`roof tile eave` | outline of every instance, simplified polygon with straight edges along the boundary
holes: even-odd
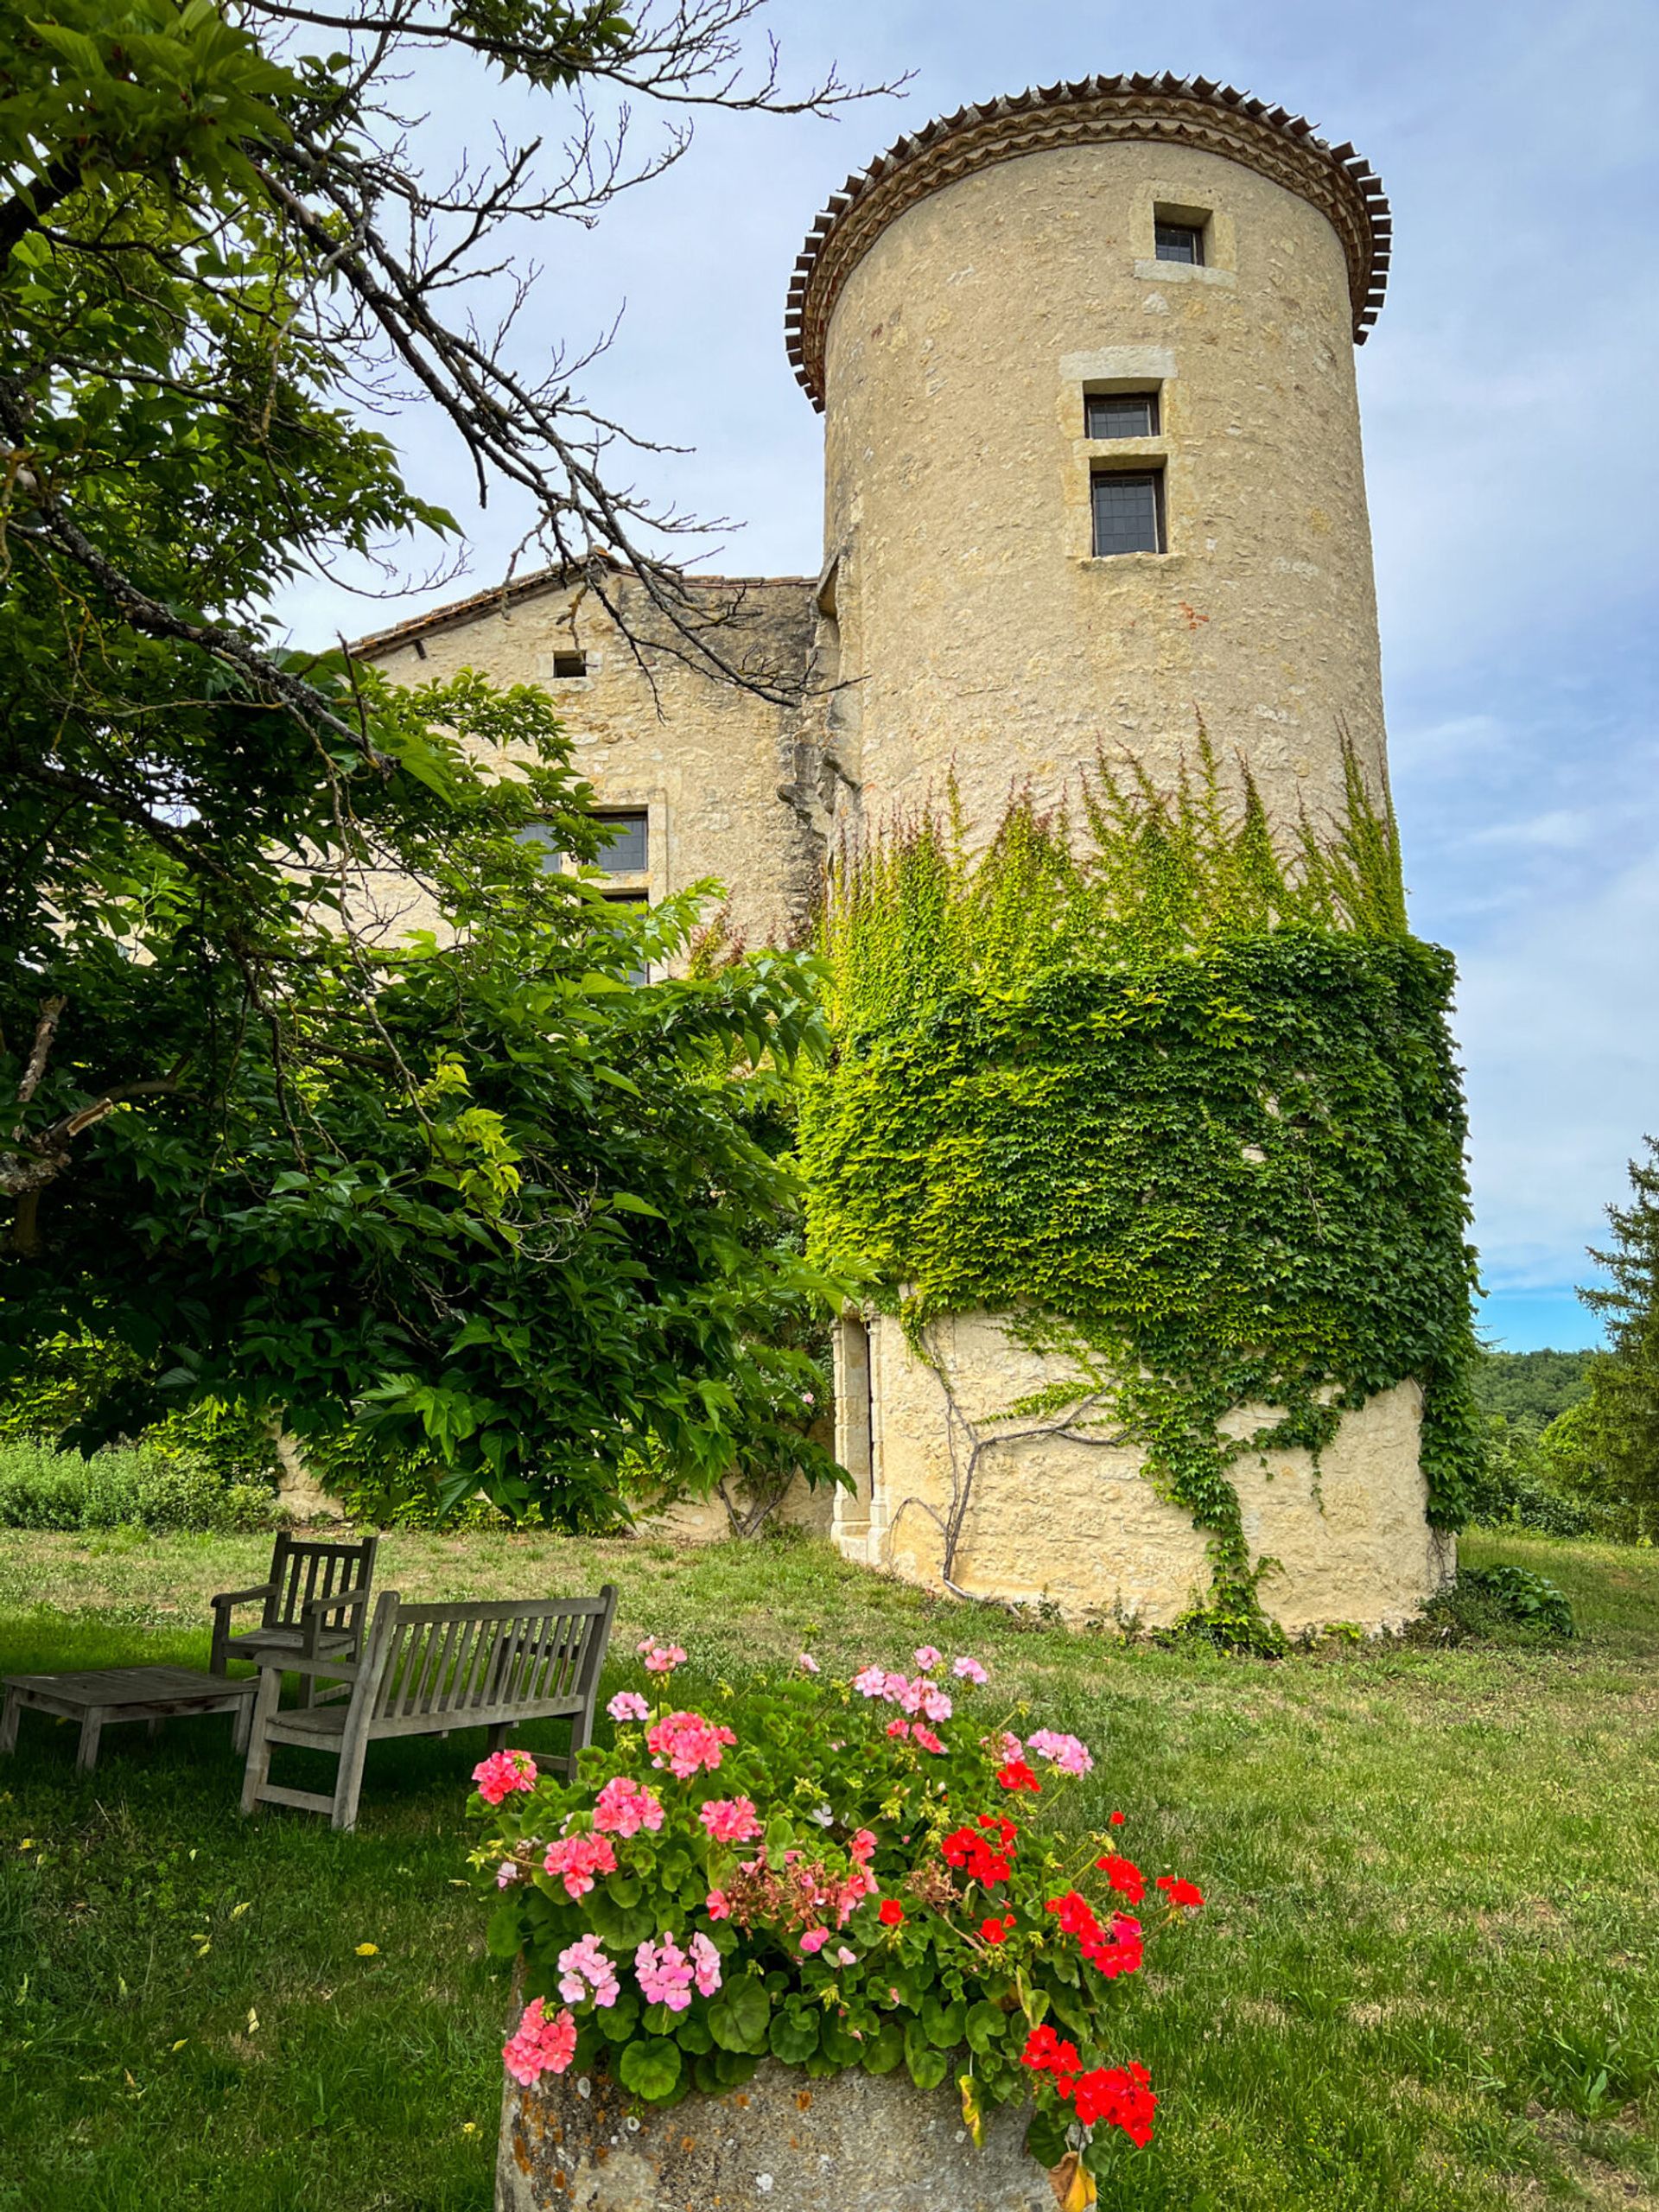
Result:
[[[930,157],[947,141],[979,132],[979,162],[985,167],[1036,149],[1016,143],[1021,120],[1038,110],[1119,104],[1109,136],[1133,137],[1135,118],[1120,111],[1135,103],[1183,104],[1230,118],[1228,129],[1239,142],[1226,156],[1256,167],[1321,208],[1338,232],[1348,259],[1354,343],[1363,344],[1381,304],[1391,232],[1390,209],[1379,177],[1348,141],[1333,147],[1303,118],[1214,80],[1164,74],[1088,78],[968,105],[906,135],[850,177],[812,224],[789,286],[785,336],[787,355],[816,410],[823,408],[823,344],[842,282],[880,230],[914,203],[964,174],[961,161],[929,179]],[[835,243],[851,230],[855,241],[837,261]],[[1166,114],[1156,136],[1172,136]]]

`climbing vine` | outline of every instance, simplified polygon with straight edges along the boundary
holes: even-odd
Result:
[[[1344,1412],[1410,1377],[1424,1389],[1422,1457],[1432,1523],[1457,1527],[1473,1469],[1477,1432],[1465,1376],[1472,1349],[1464,1105],[1446,1018],[1454,974],[1449,956],[1409,933],[1391,812],[1373,804],[1351,753],[1342,817],[1276,844],[1252,783],[1230,799],[1209,745],[1172,796],[1098,762],[1071,817],[1015,799],[987,850],[970,855],[956,813],[924,815],[837,864],[822,926],[833,1052],[804,1087],[801,1128],[815,1259],[835,1271],[858,1270],[924,1357],[931,1321],[984,1308],[1031,1350],[1065,1355],[1070,1380],[1007,1411],[1114,1433],[1141,1446],[1147,1477],[1208,1533],[1217,1617],[1262,1618],[1231,1469],[1245,1454],[1329,1444]],[[1244,1437],[1227,1433],[1227,1416],[1252,1403],[1273,1416]]]

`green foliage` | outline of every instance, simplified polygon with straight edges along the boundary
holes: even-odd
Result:
[[[491,1823],[473,1861],[491,1907],[486,1948],[502,1961],[522,1954],[525,1999],[574,2033],[573,2068],[611,2072],[646,2103],[675,2104],[694,2088],[715,2094],[767,2055],[817,2079],[858,2067],[884,2074],[901,2064],[919,2089],[961,2079],[964,2116],[1027,2099],[1067,2124],[1056,2079],[1024,2057],[1033,2030],[1066,2037],[1071,2076],[1102,2067],[1146,1941],[1198,1910],[1203,1899],[1185,1884],[1166,1895],[1118,1850],[1112,1825],[1079,1826],[1071,1810],[1094,1762],[1077,1738],[1038,1729],[1013,1764],[1003,1736],[1007,1707],[922,1648],[914,1679],[874,1665],[847,1682],[800,1670],[733,1686],[647,1671],[616,1727],[613,1745],[583,1751],[575,1783],[556,1782],[511,1751],[480,1770],[474,1809]]]
[[[1472,1350],[1462,1096],[1446,1022],[1452,963],[1407,933],[1391,818],[1372,807],[1351,756],[1346,820],[1324,839],[1302,824],[1288,861],[1278,855],[1252,785],[1230,810],[1209,748],[1172,798],[1097,768],[1077,825],[1016,802],[987,852],[970,859],[959,832],[929,816],[844,865],[823,925],[833,1053],[804,1085],[802,1155],[810,1189],[811,1250],[827,1267],[861,1274],[919,1343],[931,1318],[984,1306],[1034,1349],[1066,1355],[1075,1382],[1055,1389],[1144,1447],[1147,1476],[1210,1532],[1222,1616],[1256,1611],[1231,1466],[1252,1452],[1327,1444],[1343,1411],[1411,1376],[1424,1386],[1423,1462],[1433,1522],[1455,1527],[1465,1512],[1479,1445],[1466,1378]],[[1224,1416],[1252,1401],[1276,1408],[1273,1421],[1242,1439],[1224,1433]]]
[[[1612,1278],[1610,1286],[1580,1289],[1580,1297],[1607,1325],[1609,1348],[1589,1357],[1589,1395],[1566,1439],[1581,1479],[1591,1494],[1611,1506],[1650,1516],[1659,1510],[1659,1139],[1647,1138],[1647,1158],[1630,1162],[1630,1203],[1606,1208],[1613,1237],[1609,1250],[1591,1252]]]
[[[1470,1496],[1470,1522],[1491,1528],[1522,1527],[1570,1539],[1605,1529],[1605,1516],[1584,1496],[1579,1494],[1570,1453],[1562,1449],[1569,1430],[1565,1415],[1541,1433],[1534,1421],[1523,1417],[1512,1423],[1491,1414],[1484,1420],[1479,1472]],[[1581,1411],[1583,1400],[1568,1410],[1574,1415]]]
[[[429,200],[381,107],[397,41],[371,40],[349,64],[288,24],[270,42],[206,0],[71,0],[0,27],[0,1198],[4,1203],[0,1392],[60,1337],[97,1336],[120,1357],[69,1427],[92,1445],[212,1402],[380,1454],[391,1482],[435,1465],[439,1510],[483,1488],[504,1510],[609,1523],[626,1456],[646,1448],[702,1487],[736,1461],[835,1471],[791,1414],[817,1370],[794,1347],[819,1288],[801,1261],[795,1179],[754,1128],[818,1033],[805,963],[768,956],[636,990],[636,969],[671,964],[696,924],[697,897],[625,915],[580,874],[543,869],[547,844],[591,862],[599,838],[548,699],[468,673],[400,688],[337,652],[289,652],[258,612],[284,584],[454,524],[411,488],[357,398],[395,357],[481,440],[478,467],[531,488],[563,544],[594,543],[580,500],[602,500],[615,544],[637,503],[613,499],[583,461],[556,500],[558,398],[497,371],[433,319],[461,264],[391,264],[390,232],[467,230],[453,199]],[[549,87],[601,67],[666,93],[709,62],[709,23],[662,48],[607,9],[493,0],[429,10],[414,34]],[[517,172],[501,196],[482,185],[474,238],[537,197]]]
[[[1454,1586],[1429,1601],[1422,1615],[1425,1629],[1441,1640],[1480,1639],[1521,1630],[1534,1640],[1564,1641],[1574,1638],[1576,1629],[1570,1601],[1556,1583],[1542,1574],[1516,1565],[1499,1563],[1485,1567],[1461,1567]]]
[[[269,1483],[227,1480],[200,1458],[166,1441],[147,1440],[139,1446],[105,1450],[88,1456],[55,1451],[38,1442],[10,1439],[0,1443],[0,1527],[19,1529],[98,1530],[127,1527],[162,1532],[190,1530],[229,1533],[273,1528],[279,1518]]]
[[[1529,1421],[1542,1428],[1587,1395],[1591,1352],[1546,1350],[1514,1353],[1482,1347],[1470,1376],[1475,1396],[1483,1414],[1501,1416],[1507,1421]]]

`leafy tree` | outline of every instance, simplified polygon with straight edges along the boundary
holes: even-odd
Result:
[[[1573,1429],[1581,1466],[1609,1502],[1643,1509],[1659,1505],[1659,1140],[1645,1138],[1648,1158],[1630,1162],[1630,1197],[1627,1205],[1610,1205],[1606,1211],[1612,1234],[1610,1249],[1590,1254],[1612,1277],[1611,1286],[1580,1289],[1580,1297],[1607,1325],[1610,1349],[1590,1361],[1590,1396]]]
[[[645,586],[627,641],[647,670],[671,655],[724,679],[777,689],[732,608],[691,591],[672,557],[677,520],[610,483],[604,457],[622,434],[582,406],[561,357],[537,371],[466,301],[536,220],[588,216],[681,149],[683,132],[633,170],[585,118],[550,181],[532,144],[435,185],[390,99],[410,64],[464,65],[575,100],[593,82],[682,106],[823,107],[847,95],[833,79],[796,99],[738,73],[738,36],[760,0],[693,0],[633,15],[550,0],[303,8],[264,0],[52,0],[0,16],[0,1198],[9,1202],[0,1355],[19,1366],[57,1335],[91,1332],[130,1353],[79,1429],[86,1442],[203,1397],[241,1396],[321,1429],[365,1417],[389,1452],[425,1444],[510,1506],[534,1494],[569,1520],[608,1511],[616,1461],[639,1440],[708,1478],[741,1452],[785,1451],[823,1471],[797,1419],[810,1361],[771,1350],[814,1288],[793,1248],[791,1173],[753,1135],[754,1101],[816,1038],[802,967],[780,955],[634,990],[630,973],[686,948],[696,902],[623,917],[575,874],[546,872],[531,823],[579,861],[594,857],[594,832],[546,698],[474,677],[404,691],[349,658],[283,649],[263,609],[284,582],[454,531],[362,413],[402,378],[461,441],[480,482],[526,506],[530,536],[613,608],[618,557]]]
[[[1514,1422],[1523,1421],[1541,1429],[1587,1395],[1590,1352],[1542,1350],[1518,1353],[1482,1349],[1473,1369],[1471,1379],[1477,1400],[1484,1412]]]

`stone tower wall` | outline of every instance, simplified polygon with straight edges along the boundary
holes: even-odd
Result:
[[[1344,813],[1344,745],[1351,745],[1376,800],[1388,779],[1377,631],[1353,353],[1379,298],[1387,207],[1369,174],[1272,111],[1218,124],[1205,94],[1113,79],[967,111],[906,142],[831,203],[797,276],[792,351],[826,417],[826,557],[842,688],[828,721],[843,833],[868,834],[956,789],[972,837],[992,830],[1016,787],[1058,802],[1102,753],[1170,790],[1205,728],[1229,780],[1246,763],[1276,826],[1321,825]],[[935,1327],[918,1354],[890,1315],[846,1321],[837,1340],[838,1455],[858,1484],[836,1502],[835,1536],[848,1554],[925,1582],[1157,1626],[1202,1598],[1211,1575],[1203,1532],[1147,1482],[1139,1449],[1059,1434],[1021,1437],[1011,1408],[1071,1381],[1067,1364],[1020,1350],[993,1314],[965,1313]],[[1304,1452],[1246,1455],[1233,1469],[1252,1560],[1277,1560],[1259,1591],[1264,1607],[1293,1631],[1337,1620],[1395,1627],[1446,1577],[1450,1549],[1427,1525],[1418,1386],[1408,1382],[1346,1415],[1319,1470]],[[1162,467],[1164,550],[1100,556],[1094,548],[1090,481],[1100,469]],[[1088,394],[1155,391],[1155,435],[1091,442]],[[1157,257],[1158,218],[1202,228],[1201,266]],[[1242,1437],[1269,1416],[1240,1407],[1228,1427]]]
[[[1203,718],[1220,754],[1248,760],[1274,815],[1328,812],[1341,799],[1340,747],[1345,731],[1379,792],[1386,773],[1376,622],[1356,389],[1348,257],[1330,219],[1298,194],[1242,164],[1180,144],[1114,141],[1056,147],[972,171],[914,202],[877,234],[843,281],[824,342],[827,553],[833,561],[848,731],[842,747],[868,821],[938,791],[953,769],[975,824],[994,822],[1015,782],[1055,797],[1102,745],[1168,779]],[[1166,467],[1167,552],[1093,557],[1089,491],[1092,468],[1157,459]],[[1085,440],[1084,391],[1126,385],[1160,387],[1161,434],[1144,442]],[[1155,259],[1153,225],[1160,206],[1207,214],[1205,267]]]

